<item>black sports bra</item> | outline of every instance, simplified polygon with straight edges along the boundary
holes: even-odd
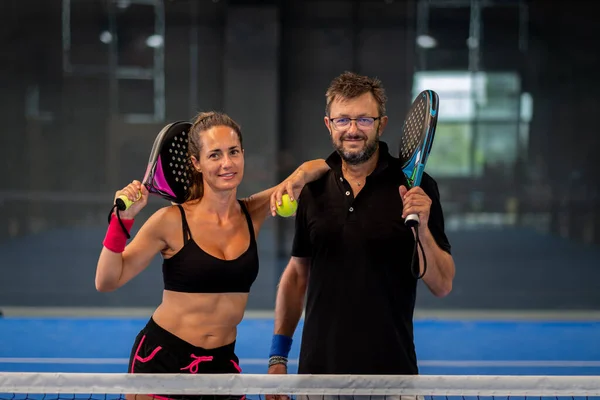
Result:
[[[192,293],[248,293],[258,274],[259,266],[258,252],[251,218],[244,204],[240,201],[241,207],[246,217],[250,234],[250,243],[248,249],[236,259],[230,260],[223,260],[206,253],[192,238],[183,207],[178,204],[181,214],[184,239],[184,245],[180,251],[170,258],[163,261],[163,278],[165,290]]]

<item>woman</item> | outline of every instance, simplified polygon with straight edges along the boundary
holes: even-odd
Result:
[[[162,301],[136,339],[132,348],[129,366],[129,373],[234,373],[241,372],[235,350],[237,327],[243,317],[250,289],[258,274],[259,264],[256,238],[263,223],[269,214],[273,214],[271,206],[284,190],[299,193],[305,183],[315,180],[329,168],[323,159],[306,162],[281,184],[243,200],[238,200],[236,194],[244,173],[244,154],[240,126],[225,114],[210,112],[199,114],[189,132],[189,148],[194,174],[189,199],[184,204],[165,207],[153,214],[143,225],[133,240],[125,247],[126,237],[114,215],[97,264],[96,289],[102,292],[117,290],[145,269],[158,252],[162,254],[164,289]],[[135,217],[147,203],[148,192],[137,180],[115,194],[115,198],[124,194],[134,201],[141,190],[142,198],[121,214],[121,219],[129,231]]]

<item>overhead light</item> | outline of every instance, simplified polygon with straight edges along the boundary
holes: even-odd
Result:
[[[131,0],[117,0],[117,7],[120,9],[124,9],[128,8],[131,4]]]
[[[156,34],[148,37],[146,41],[146,45],[153,48],[158,48],[162,46],[163,44],[163,37],[160,35],[156,35]]]
[[[426,35],[418,35],[416,41],[418,46],[422,48],[433,48],[437,46],[437,41],[432,36]]]
[[[469,37],[466,41],[467,47],[470,49],[475,49],[479,47],[479,41],[477,38],[473,37]]]
[[[108,31],[102,31],[100,35],[100,41],[103,43],[107,44],[111,42],[112,40],[112,34]]]

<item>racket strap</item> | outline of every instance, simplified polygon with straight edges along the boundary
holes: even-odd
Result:
[[[419,237],[418,225],[413,228],[415,231],[415,242],[412,259],[411,268],[413,275],[416,279],[421,279],[426,272],[427,268],[427,261],[423,247]],[[420,273],[419,260],[418,251],[420,247],[422,255],[424,267],[422,273]]]
[[[128,230],[121,219],[120,215],[120,211],[116,204],[111,208],[111,209],[108,215],[108,222],[110,225],[111,221],[111,217],[114,211],[116,210],[115,214],[122,229],[128,240],[131,237]]]

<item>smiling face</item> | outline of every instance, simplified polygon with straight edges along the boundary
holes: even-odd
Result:
[[[382,84],[379,79],[361,75],[351,72],[345,72],[333,79],[325,94],[326,100],[325,123],[330,133],[333,146],[344,162],[351,165],[363,164],[377,152],[379,139],[385,128],[388,120],[385,105],[387,98]]]
[[[202,174],[205,191],[209,186],[214,192],[227,191],[237,188],[243,179],[244,169],[244,156],[239,134],[235,130],[228,126],[219,125],[210,128],[204,131],[198,132],[200,145],[198,158],[192,156],[192,161],[194,168]]]
[[[387,117],[382,118],[379,114],[379,105],[371,93],[367,92],[359,96],[349,99],[337,96],[330,106],[329,117],[325,117],[325,123],[330,133],[333,146],[343,160],[351,165],[357,165],[365,162],[370,159],[377,150],[380,136],[387,121]]]

